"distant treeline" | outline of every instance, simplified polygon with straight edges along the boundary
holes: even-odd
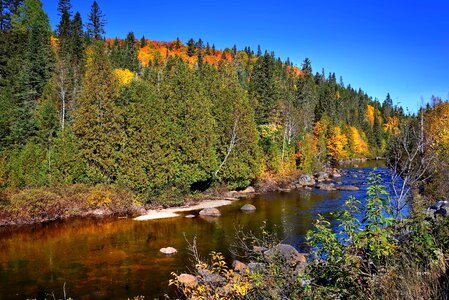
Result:
[[[248,46],[240,51],[235,48],[218,50],[201,40],[190,39],[185,45],[178,39],[171,42],[154,42],[143,37],[138,41],[132,32],[124,39],[104,39],[104,17],[97,3],[93,3],[86,25],[78,12],[73,14],[69,0],[60,0],[58,8],[60,20],[55,31],[51,29],[40,0],[1,1],[0,68],[0,185],[3,189],[76,184],[117,184],[149,198],[166,193],[185,193],[206,188],[213,184],[223,184],[233,188],[243,188],[260,176],[300,171],[311,172],[323,163],[347,158],[383,155],[388,140],[398,133],[399,120],[403,115],[403,108],[394,106],[388,94],[383,104],[371,98],[363,91],[344,84],[341,76],[338,82],[334,73],[313,73],[310,60],[306,58],[300,68],[258,48],[255,54]]]

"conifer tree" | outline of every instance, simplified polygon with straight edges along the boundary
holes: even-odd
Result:
[[[118,91],[118,84],[107,56],[105,47],[100,40],[88,49],[88,53],[86,69],[86,73],[83,80],[82,90],[78,102],[73,127],[73,131],[80,141],[80,145],[83,157],[87,164],[87,173],[91,181],[96,182],[113,182],[117,175],[119,154],[123,141],[123,133],[121,129],[122,118],[121,113],[115,103]]]
[[[105,33],[104,29],[105,23],[106,25],[105,17],[96,1],[94,1],[91,7],[91,10],[89,16],[89,21],[87,25],[87,34],[90,39],[99,40],[103,38],[103,34]]]
[[[196,53],[195,42],[191,37],[187,43],[187,55],[190,57],[194,56]]]

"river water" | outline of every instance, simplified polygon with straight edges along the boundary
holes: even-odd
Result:
[[[57,298],[62,298],[64,282],[67,296],[76,299],[123,299],[144,294],[145,299],[162,298],[165,293],[174,294],[167,284],[172,271],[178,272],[187,270],[190,258],[186,248],[187,244],[186,239],[190,241],[196,236],[199,251],[204,257],[212,250],[224,252],[230,260],[230,253],[226,250],[234,240],[236,227],[242,226],[247,230],[258,231],[265,220],[269,230],[275,226],[285,241],[300,250],[305,250],[304,242],[307,231],[312,228],[319,213],[332,221],[333,217],[330,213],[342,209],[345,200],[351,195],[362,201],[365,197],[369,171],[380,173],[388,187],[389,172],[380,161],[361,164],[356,168],[345,168],[341,183],[359,186],[360,190],[355,192],[328,192],[319,190],[266,193],[251,199],[244,199],[219,209],[223,216],[216,218],[204,218],[198,217],[191,219],[181,217],[161,220],[137,221],[130,219],[102,218],[78,219],[17,228],[0,228],[0,299],[53,298],[49,294],[54,293]],[[159,248],[170,246],[178,248],[178,253],[172,256],[166,256],[160,253]],[[258,209],[252,213],[242,213],[239,208],[246,203],[254,204]]]

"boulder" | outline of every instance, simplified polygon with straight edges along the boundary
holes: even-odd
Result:
[[[140,215],[144,215],[148,212],[147,211],[144,207],[140,207],[137,209],[137,213]]]
[[[342,186],[338,186],[337,189],[343,191],[358,191],[359,189],[359,187],[351,185],[340,185]]]
[[[248,268],[251,272],[257,272],[263,270],[265,267],[266,266],[262,263],[251,262],[247,264]]]
[[[328,178],[329,176],[329,174],[325,172],[318,172],[313,175],[317,178]]]
[[[316,182],[311,176],[307,175],[301,175],[298,180],[298,184],[302,186],[314,186]]]
[[[279,258],[284,262],[289,264],[293,266],[295,266],[300,263],[306,263],[307,261],[306,257],[302,254],[299,253],[293,246],[286,244],[278,244],[278,245],[264,252],[265,261],[270,262],[274,260],[272,259]]]
[[[220,211],[216,208],[205,208],[198,213],[203,216],[208,216],[217,217],[221,215]]]
[[[162,248],[161,247],[160,252],[167,255],[171,255],[176,253],[178,251],[175,248],[171,247],[165,247],[167,248]]]
[[[250,187],[248,187],[244,190],[239,193],[247,194],[250,193],[255,193],[255,191],[254,187],[248,186]]]
[[[195,287],[198,283],[197,279],[195,276],[188,274],[183,273],[178,276],[177,277],[178,281],[182,284],[189,287]]]
[[[253,250],[254,252],[262,254],[264,252],[268,250],[267,248],[259,246],[253,246]]]
[[[250,204],[246,204],[244,205],[240,208],[240,209],[245,212],[252,212],[256,210],[256,207],[254,205]]]
[[[336,189],[334,184],[332,183],[328,184],[320,183],[322,184],[318,184],[316,187],[321,190],[330,191],[335,191]]]
[[[341,178],[342,176],[340,173],[336,172],[335,172],[331,174],[333,178]]]
[[[248,266],[244,263],[241,262],[235,259],[232,265],[233,269],[238,272],[242,274],[244,274],[249,271],[249,270]]]
[[[212,273],[208,270],[201,270],[198,272],[204,280],[205,282],[212,283],[219,283],[224,281],[225,279],[224,277],[216,273]]]
[[[185,218],[195,218],[195,215],[191,214],[187,215],[186,214]]]

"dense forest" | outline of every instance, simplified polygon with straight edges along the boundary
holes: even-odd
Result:
[[[53,31],[40,0],[2,0],[0,49],[0,188],[5,190],[85,184],[92,186],[99,184],[112,185],[131,191],[148,201],[164,194],[177,193],[185,194],[215,185],[224,185],[233,189],[246,187],[257,178],[277,174],[287,174],[300,170],[309,174],[325,163],[352,158],[383,156],[389,140],[398,134],[399,120],[405,116],[402,108],[393,105],[389,94],[382,103],[345,83],[333,73],[313,72],[310,60],[306,58],[300,67],[258,47],[257,52],[248,47],[238,51],[237,46],[220,50],[201,40],[158,42],[143,37],[138,40],[131,31],[126,38],[105,39],[105,17],[97,3],[93,2],[90,13],[85,22],[78,12],[74,13],[69,0],[60,0],[58,8],[60,21]]]

